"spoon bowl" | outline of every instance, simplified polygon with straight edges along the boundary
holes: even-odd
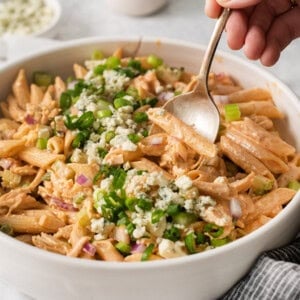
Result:
[[[208,76],[212,61],[218,44],[226,23],[230,14],[230,9],[224,9],[216,24],[215,28],[205,53],[203,61],[198,75],[195,80],[195,86],[192,91],[175,97],[166,102],[163,107],[178,118],[194,128],[197,132],[210,141],[214,142],[218,133],[220,121],[220,115],[218,109],[211,96],[208,89]]]

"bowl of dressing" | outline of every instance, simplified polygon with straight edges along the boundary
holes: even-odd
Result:
[[[54,37],[57,31],[57,26],[61,16],[61,6],[58,0],[5,0],[0,3],[0,38],[15,36],[25,36],[49,38]]]

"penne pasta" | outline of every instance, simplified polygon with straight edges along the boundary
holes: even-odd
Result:
[[[217,150],[216,146],[205,138],[195,133],[192,128],[176,118],[162,108],[153,108],[148,110],[148,115],[150,120],[155,124],[162,128],[166,132],[171,135],[183,141],[198,153],[206,156],[213,157],[216,155]]]
[[[36,83],[27,82],[25,70],[20,70],[12,86],[11,94],[0,105],[2,113],[0,120],[0,230],[23,242],[57,254],[84,259],[120,262],[132,262],[158,260],[184,256],[208,250],[233,241],[257,229],[279,214],[294,196],[300,185],[300,156],[294,147],[283,140],[272,120],[284,117],[274,103],[270,92],[260,88],[243,89],[234,79],[224,73],[210,73],[209,78],[209,89],[221,109],[221,125],[216,142],[212,143],[162,107],[167,100],[177,95],[194,89],[197,77],[181,68],[169,66],[153,54],[143,57],[127,57],[123,48],[118,48],[111,56],[85,61],[84,66],[75,63],[73,67],[75,77],[70,84],[56,74],[54,83],[51,76],[47,86],[39,87]],[[240,119],[231,121],[224,117],[224,106],[229,103],[236,103],[241,113]]]
[[[63,161],[65,158],[65,156],[61,154],[57,154],[51,153],[46,150],[41,150],[37,148],[29,147],[30,148],[26,148],[18,153],[19,158],[25,162],[31,165],[41,168],[45,169],[50,166],[50,165],[56,161],[61,160]]]

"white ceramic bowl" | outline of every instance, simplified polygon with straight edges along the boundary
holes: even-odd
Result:
[[[106,2],[109,7],[113,10],[121,13],[133,16],[143,16],[151,14],[157,11],[163,7],[167,2],[167,0],[153,0],[149,1],[141,0],[107,0]]]
[[[53,11],[53,17],[50,23],[44,28],[43,29],[32,34],[31,36],[35,37],[52,38],[56,35],[58,27],[59,22],[61,18],[62,10],[59,0],[45,0],[46,5],[48,5]]]
[[[206,252],[185,257],[160,261],[129,263],[116,263],[84,260],[66,257],[51,253],[29,246],[0,233],[0,277],[35,299],[64,299],[101,299],[118,300],[122,299],[139,300],[167,299],[178,300],[186,299],[191,300],[218,298],[237,282],[249,269],[261,252],[280,246],[290,241],[300,229],[300,193],[298,193],[282,212],[264,226],[247,236],[224,246]],[[0,100],[7,94],[19,68],[25,68],[29,73],[37,69],[49,71],[66,76],[70,73],[73,62],[81,62],[92,53],[94,49],[100,49],[108,54],[121,45],[129,52],[134,50],[137,43],[135,38],[103,39],[99,38],[69,42],[63,45],[6,65],[2,70],[0,76],[1,87]],[[279,125],[284,136],[300,150],[300,104],[294,94],[283,84],[273,76],[247,62],[224,53],[219,53],[213,65],[213,70],[219,72],[229,72],[246,87],[258,86],[269,88],[277,105],[287,116],[287,120]],[[204,48],[185,42],[167,40],[143,39],[139,54],[155,53],[172,65],[183,66],[192,71],[198,71]]]
[[[14,36],[12,37],[19,36],[42,37],[45,38],[52,38],[56,35],[58,27],[59,22],[61,18],[62,10],[59,0],[44,0],[45,5],[51,9],[53,13],[49,23],[39,30],[33,32],[29,34],[25,34],[23,35],[15,33],[16,34],[4,34],[3,38],[9,37]]]

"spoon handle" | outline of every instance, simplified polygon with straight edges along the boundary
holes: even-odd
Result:
[[[198,76],[199,81],[195,89],[195,90],[199,90],[208,92],[207,83],[209,73],[210,69],[216,49],[221,37],[223,31],[231,12],[231,9],[227,8],[224,8],[221,15],[217,21],[212,35],[207,48],[205,52],[204,56]]]

